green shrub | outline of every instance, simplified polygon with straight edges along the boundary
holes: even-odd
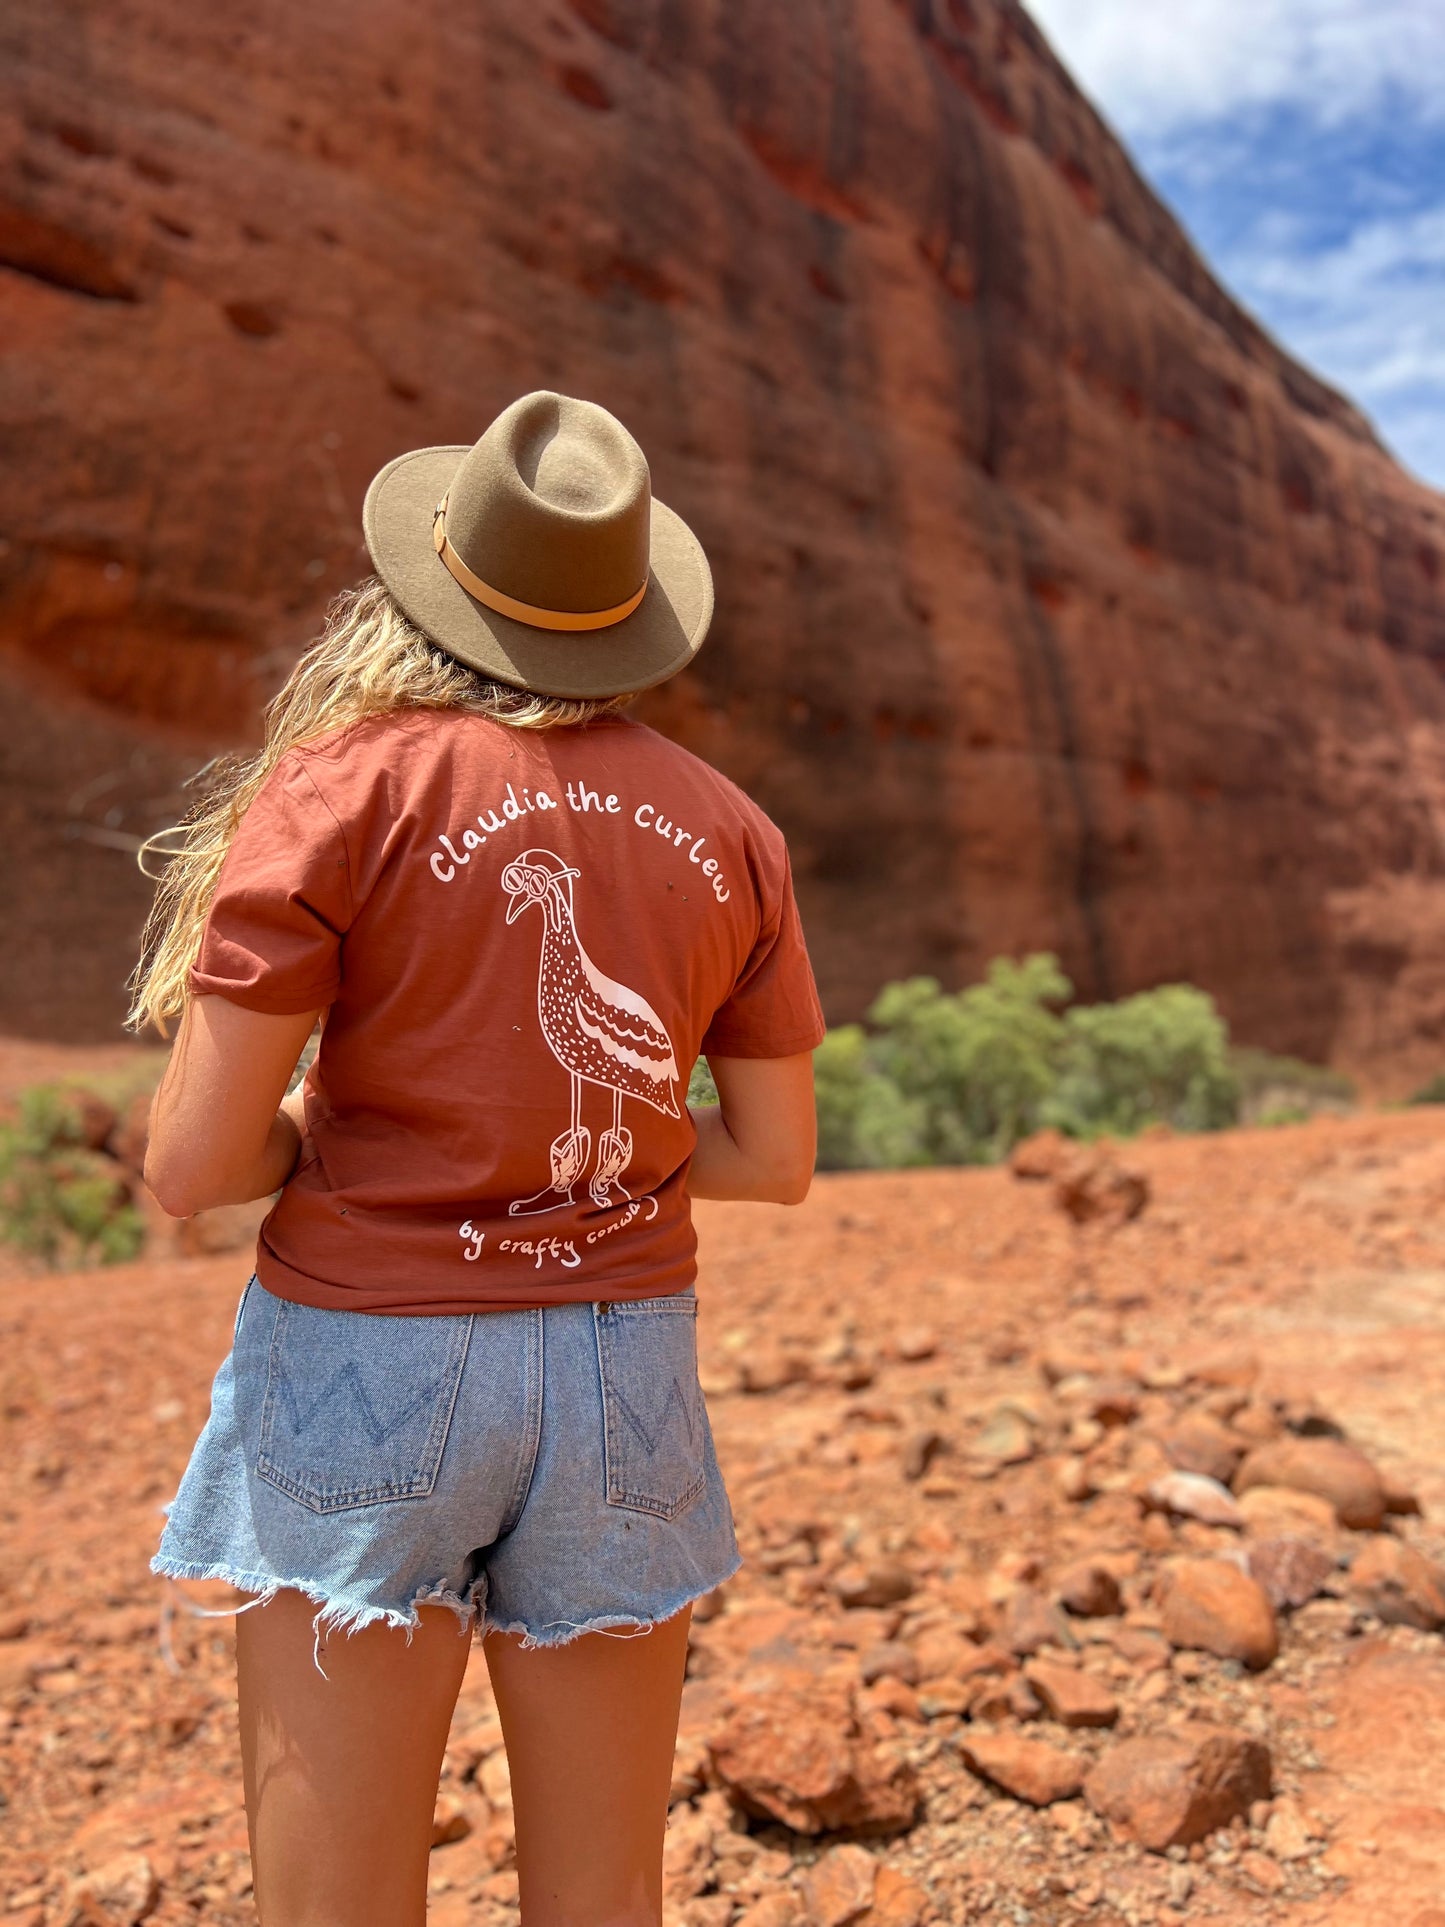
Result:
[[[933,1162],[926,1149],[927,1111],[921,1099],[907,1095],[870,1061],[870,1041],[857,1024],[831,1029],[815,1052],[814,1066],[818,1127],[818,1163],[823,1169],[896,1168]]]
[[[1052,955],[1040,954],[1020,962],[994,960],[983,983],[949,995],[931,978],[916,978],[884,987],[867,1014],[878,1034],[867,1054],[886,1081],[921,1110],[922,1163],[981,1163],[1004,1155],[1014,1142],[1037,1127],[1043,1105],[1057,1079],[1065,1032],[1055,1007],[1065,1001],[1073,989]]]
[[[1058,1083],[1043,1108],[1044,1121],[1076,1136],[1130,1136],[1151,1122],[1162,1121],[1181,1131],[1215,1130],[1238,1120],[1239,1087],[1228,1065],[1227,1030],[1210,997],[1190,984],[1165,985],[1110,1003],[1070,1008],[1064,1019],[1066,1041]]]
[[[1445,1104],[1445,1073],[1438,1074],[1404,1100],[1409,1105],[1426,1105]]]
[[[0,1126],[0,1239],[52,1268],[73,1264],[122,1262],[137,1255],[144,1240],[144,1224],[113,1161],[83,1147],[74,1104],[52,1086],[39,1086],[22,1093],[14,1121]]]
[[[699,1057],[695,1062],[690,1078],[685,1102],[690,1105],[715,1105],[718,1101],[718,1094],[706,1058]]]
[[[848,1024],[830,1032],[816,1054],[820,1168],[980,1163],[1003,1158],[1018,1140],[1046,1124],[1078,1137],[1131,1134],[1158,1120],[1181,1130],[1211,1130],[1238,1120],[1240,1088],[1231,1068],[1227,1031],[1208,995],[1189,985],[1165,986],[1109,1004],[1063,1008],[1073,991],[1055,956],[1041,952],[1019,961],[995,959],[982,983],[948,994],[933,978],[917,977],[884,987],[867,1013],[867,1027]]]

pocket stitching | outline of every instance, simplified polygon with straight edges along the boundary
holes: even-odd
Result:
[[[696,1297],[674,1297],[612,1302],[606,1314],[594,1303],[594,1330],[602,1392],[604,1459],[607,1504],[624,1509],[637,1510],[670,1522],[695,1502],[706,1485],[707,1471],[705,1445],[697,1474],[671,1503],[627,1488],[613,1466],[621,1458],[615,1403],[623,1397],[609,1377],[603,1340],[603,1318],[636,1311],[651,1314],[662,1312],[697,1315]],[[698,1423],[707,1424],[699,1392]]]
[[[280,1299],[268,1353],[267,1380],[261,1415],[256,1471],[268,1483],[317,1514],[326,1514],[386,1501],[429,1496],[439,1474],[467,1356],[475,1315],[468,1315],[465,1324],[453,1335],[451,1349],[440,1375],[451,1379],[449,1395],[434,1413],[423,1451],[423,1469],[407,1481],[391,1479],[364,1486],[314,1488],[306,1485],[275,1463],[267,1449],[276,1397],[277,1357],[283,1325],[293,1301]]]

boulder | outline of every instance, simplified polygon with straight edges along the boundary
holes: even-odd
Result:
[[[707,1739],[712,1775],[740,1810],[757,1818],[773,1819],[805,1835],[853,1828],[884,1832],[908,1827],[916,1814],[919,1795],[915,1770],[864,1734],[848,1682],[838,1674],[823,1674],[805,1665],[783,1663],[746,1674],[733,1687],[733,1705]]]
[[[803,1875],[801,1893],[807,1927],[846,1927],[868,1911],[873,1902],[877,1873],[877,1863],[875,1857],[857,1844],[843,1844],[826,1851]]]
[[[1264,1590],[1276,1612],[1292,1611],[1317,1596],[1337,1569],[1333,1554],[1315,1542],[1303,1537],[1286,1535],[1250,1542],[1246,1557],[1246,1568],[1251,1576]]]
[[[1278,1653],[1278,1633],[1273,1606],[1262,1586],[1230,1561],[1205,1558],[1182,1560],[1166,1572],[1159,1588],[1163,1634],[1174,1647],[1191,1648],[1238,1660],[1255,1671],[1269,1665]]]
[[[1119,1716],[1118,1704],[1112,1693],[1098,1678],[1079,1667],[1041,1660],[1033,1660],[1024,1665],[1023,1676],[1050,1717],[1068,1728],[1113,1727]]]
[[[1268,1798],[1272,1786],[1269,1749],[1259,1740],[1230,1729],[1191,1722],[1169,1732],[1121,1740],[1088,1772],[1083,1789],[1090,1806],[1127,1836],[1154,1851],[1193,1844],[1238,1816],[1247,1815],[1254,1801]]]
[[[1371,1539],[1355,1559],[1348,1574],[1350,1595],[1386,1623],[1412,1626],[1423,1631],[1436,1631],[1445,1625],[1445,1570],[1408,1544],[1385,1534]]]
[[[1161,1435],[1164,1448],[1172,1463],[1183,1472],[1200,1474],[1227,1486],[1243,1456],[1245,1445],[1218,1419],[1202,1409],[1187,1412]]]
[[[1060,1170],[1054,1181],[1053,1196],[1055,1204],[1076,1224],[1100,1223],[1117,1225],[1139,1216],[1151,1195],[1147,1174],[1116,1159],[1106,1148],[1096,1146],[1077,1153]]]
[[[1114,1616],[1121,1610],[1122,1600],[1118,1580],[1107,1568],[1093,1561],[1080,1560],[1062,1569],[1055,1579],[1054,1594],[1058,1602],[1073,1616],[1086,1618]]]
[[[1234,1490],[1239,1495],[1261,1486],[1284,1487],[1327,1500],[1342,1525],[1371,1532],[1381,1525],[1386,1509],[1384,1481],[1371,1461],[1355,1448],[1335,1438],[1286,1436],[1254,1448],[1246,1457],[1235,1475]]]
[[[1203,1523],[1233,1529],[1242,1529],[1245,1517],[1232,1493],[1214,1478],[1200,1473],[1175,1470],[1151,1481],[1143,1494],[1147,1505],[1154,1509],[1197,1520]]]
[[[1083,1784],[1085,1765],[1077,1756],[1045,1742],[1006,1732],[969,1731],[959,1737],[959,1752],[968,1768],[980,1777],[1027,1804],[1042,1807],[1074,1796]]]
[[[1078,1643],[1065,1615],[1052,1601],[1032,1587],[1020,1587],[1007,1598],[1002,1609],[998,1633],[999,1643],[1009,1652],[1020,1657],[1033,1654],[1046,1646],[1070,1648]]]

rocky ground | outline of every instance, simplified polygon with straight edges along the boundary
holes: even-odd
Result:
[[[1099,1161],[1035,1143],[1009,1169],[822,1178],[801,1209],[700,1206],[702,1372],[746,1563],[696,1615],[667,1853],[669,1927],[918,1927],[934,1921],[1108,1927],[1187,1920],[1445,1927],[1445,1653],[1445,1478],[1438,1419],[1445,1369],[1445,1113],[1423,1110],[1200,1138],[1150,1137]],[[161,1516],[200,1422],[247,1264],[234,1251],[3,1284],[0,1299],[6,1565],[0,1577],[0,1919],[24,1927],[253,1919],[234,1746],[230,1621],[190,1610],[227,1603],[213,1588],[165,1589],[145,1570]],[[459,1704],[438,1811],[431,1916],[442,1927],[516,1921],[505,1761],[479,1651]]]

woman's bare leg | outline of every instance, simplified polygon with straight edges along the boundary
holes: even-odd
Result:
[[[299,1592],[282,1590],[264,1605],[241,1611],[236,1626],[241,1743],[256,1904],[261,1927],[423,1927],[432,1821],[444,1748],[472,1637],[448,1608],[422,1606],[410,1646],[403,1630],[377,1623],[355,1634],[335,1633],[321,1645],[325,1679],[313,1662],[315,1605]]]
[[[661,1917],[662,1850],[691,1614],[690,1606],[647,1633],[626,1637],[592,1632],[559,1647],[524,1650],[512,1635],[488,1634],[484,1648],[505,1737],[512,1784],[523,1927],[658,1927]]]

